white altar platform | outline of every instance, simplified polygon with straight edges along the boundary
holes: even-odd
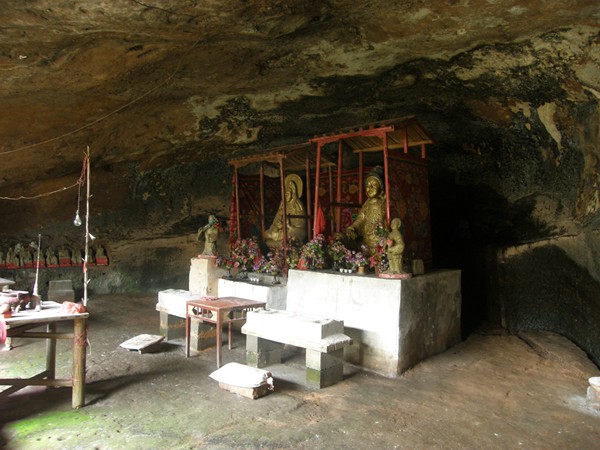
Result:
[[[344,333],[353,339],[353,344],[344,348],[344,360],[348,362],[388,377],[395,377],[420,362],[453,346],[461,341],[461,272],[457,270],[438,270],[404,280],[380,278],[374,275],[344,274],[332,271],[290,270],[287,278],[282,278],[280,284],[272,284],[272,277],[254,273],[250,279],[235,279],[221,278],[212,261],[193,260],[190,271],[190,291],[170,290],[160,292],[157,306],[161,319],[161,333],[169,339],[180,337],[186,301],[209,294],[220,297],[229,296],[266,302],[267,309],[285,310],[304,315],[323,317],[343,321],[345,326]]]
[[[287,310],[304,314],[318,315],[344,321],[345,333],[353,339],[354,343],[344,349],[344,360],[388,377],[395,377],[424,359],[446,350],[461,341],[461,272],[457,270],[439,270],[405,280],[379,278],[374,275],[341,274],[333,271],[310,271],[290,270],[288,275],[287,294]]]
[[[272,284],[273,277],[262,274],[252,274],[251,278],[241,279],[234,279],[222,278],[218,280],[218,292],[220,297],[230,296],[265,302],[268,309],[286,310],[287,286],[287,277],[278,277],[279,284]],[[259,282],[249,281],[255,277]]]

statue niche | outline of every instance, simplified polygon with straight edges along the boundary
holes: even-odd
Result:
[[[301,178],[296,174],[288,174],[284,181],[285,197],[281,202],[275,217],[269,229],[265,230],[263,237],[265,244],[271,249],[279,248],[282,244],[283,238],[283,225],[282,221],[283,211],[283,203],[285,200],[286,214],[286,228],[287,238],[295,238],[301,242],[305,242],[307,238],[307,221],[305,207],[301,199],[303,188],[303,183]]]

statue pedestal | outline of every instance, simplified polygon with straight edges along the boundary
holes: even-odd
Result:
[[[353,339],[354,343],[344,349],[344,360],[389,377],[395,377],[426,358],[442,352],[461,341],[461,272],[457,270],[440,270],[407,279],[383,279],[373,275],[346,275],[331,271],[310,271],[290,270],[288,274],[287,293],[287,310],[302,314],[324,316],[344,322],[344,333]]]
[[[189,275],[189,291],[195,294],[199,294],[202,296],[207,296],[218,297],[218,279],[228,274],[227,270],[217,267],[215,263],[216,259],[216,256],[211,256],[199,255],[198,257],[194,257],[191,259],[191,263]]]

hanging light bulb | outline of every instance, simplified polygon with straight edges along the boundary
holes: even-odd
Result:
[[[76,212],[76,214],[73,222],[75,226],[81,226],[82,224],[82,222],[79,215],[79,208]]]

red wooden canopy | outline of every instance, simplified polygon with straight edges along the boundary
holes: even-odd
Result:
[[[409,149],[416,147],[420,149],[421,158],[426,159],[426,145],[434,142],[413,115],[400,118],[346,128],[333,132],[316,136],[308,141],[317,144],[317,150],[315,178],[315,196],[313,210],[318,212],[319,206],[319,199],[318,192],[322,147],[327,144],[338,141],[338,169],[336,201],[339,206],[341,201],[342,158],[343,144],[359,155],[359,185],[363,186],[363,152],[383,151],[385,192],[389,192],[389,152],[400,149],[405,153],[409,153]],[[389,226],[390,214],[390,198],[386,195],[386,214]],[[317,216],[315,214],[313,231],[316,233],[317,228]],[[337,208],[337,223],[339,228],[339,221],[340,208]],[[359,196],[359,204],[363,202],[361,189]]]

